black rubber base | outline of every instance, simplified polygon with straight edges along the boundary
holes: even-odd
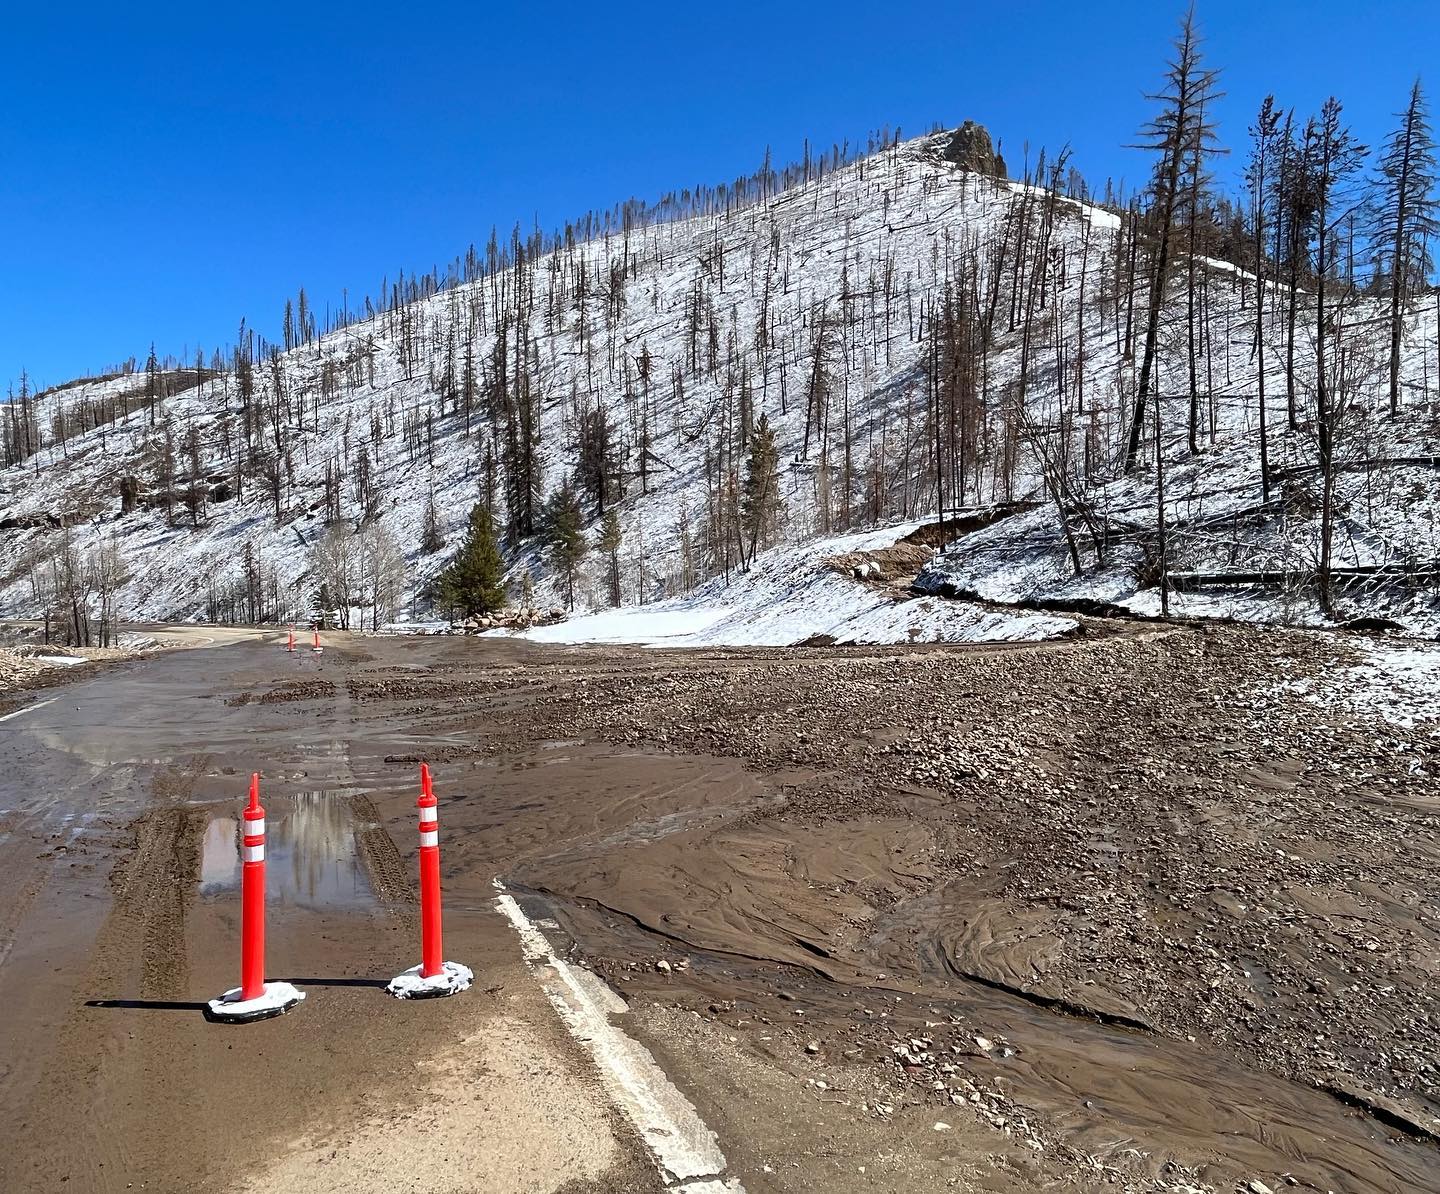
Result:
[[[213,1012],[207,1004],[203,1013],[206,1020],[213,1023],[228,1024],[244,1024],[277,1017],[283,1015],[294,1008],[297,1004],[291,1003],[280,1007],[261,1009],[238,1015],[219,1015]]]

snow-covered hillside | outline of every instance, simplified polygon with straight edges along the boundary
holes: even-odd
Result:
[[[971,508],[1033,498],[1031,509],[961,537],[931,569],[928,582],[999,600],[1074,595],[1149,602],[1140,531],[1155,512],[1153,466],[1119,474],[1137,364],[1122,353],[1122,221],[1111,212],[952,167],[934,136],[904,143],[743,208],[584,240],[330,333],[252,367],[256,414],[245,415],[235,371],[176,379],[181,392],[54,444],[49,432],[78,407],[136,393],[139,375],[69,386],[41,397],[37,415],[47,446],[0,475],[0,613],[36,614],[47,600],[47,572],[67,536],[82,558],[107,546],[118,562],[114,605],[123,618],[200,619],[249,584],[271,617],[308,607],[315,585],[311,556],[329,521],[383,524],[408,558],[402,600],[379,621],[425,613],[419,595],[458,545],[469,509],[489,487],[503,506],[512,394],[533,402],[534,474],[528,481],[537,502],[576,469],[602,423],[610,501],[621,517],[621,590],[625,605],[662,601],[736,566],[725,512],[744,473],[743,444],[762,413],[775,431],[780,461],[779,539],[792,542],[933,517],[938,502],[934,460],[941,362],[927,330],[948,316],[960,273],[983,280],[999,317],[975,379],[974,427],[959,430],[963,462],[945,465],[944,505]],[[1205,404],[1199,453],[1187,449],[1184,401],[1164,402],[1171,575],[1227,566],[1302,574],[1314,564],[1313,432],[1286,426],[1282,311],[1268,316],[1266,357],[1275,499],[1261,503],[1257,455],[1252,279],[1222,262],[1204,271]],[[1406,326],[1402,417],[1387,419],[1379,384],[1353,407],[1336,562],[1363,566],[1440,558],[1440,472],[1425,460],[1438,455],[1434,304]],[[1421,630],[1436,626],[1434,580],[1353,591],[1346,613],[1380,608]],[[1005,260],[1043,218],[1055,223],[1036,266],[1046,281],[1040,309],[1025,309]],[[1179,395],[1188,381],[1182,297],[1168,307],[1159,365],[1160,392]],[[1071,550],[1043,477],[1046,459],[1084,498],[1091,531]],[[194,443],[206,498],[193,517],[183,504],[147,504],[166,456],[179,463],[171,489],[201,486],[187,465],[186,440]],[[556,603],[544,553],[533,539],[510,545],[517,595],[522,568],[533,572],[540,603]],[[605,562],[592,557],[580,581],[579,605],[603,602]],[[422,552],[422,524],[433,497],[446,541],[443,550]],[[120,515],[124,477],[139,479],[139,509]],[[1287,589],[1285,612],[1306,603]]]

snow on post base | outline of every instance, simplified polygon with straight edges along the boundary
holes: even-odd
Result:
[[[469,988],[473,979],[473,971],[461,964],[446,960],[438,974],[426,978],[421,975],[422,965],[414,966],[396,977],[388,984],[387,989],[395,997],[404,999],[444,997],[459,993]]]
[[[243,1023],[275,1017],[287,1012],[305,998],[305,993],[288,983],[282,982],[265,983],[262,995],[252,1000],[241,1000],[241,988],[230,989],[221,996],[208,1002],[207,1019],[233,1023]]]

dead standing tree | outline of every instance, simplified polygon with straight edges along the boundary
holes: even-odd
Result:
[[[1264,328],[1267,305],[1265,240],[1270,176],[1276,151],[1280,117],[1272,96],[1266,96],[1251,131],[1253,146],[1246,176],[1251,192],[1255,286],[1255,317],[1253,353],[1256,364],[1259,448],[1262,500],[1269,502],[1270,492],[1265,375],[1266,366]]]
[[[1377,268],[1388,274],[1389,301],[1389,404],[1391,416],[1398,415],[1400,406],[1400,364],[1404,305],[1409,295],[1424,287],[1432,265],[1427,249],[1429,238],[1440,237],[1440,207],[1434,195],[1437,178],[1436,148],[1419,79],[1415,80],[1406,109],[1400,116],[1401,125],[1382,145],[1377,183],[1378,207],[1376,212]]]
[[[1204,114],[1216,97],[1217,70],[1203,68],[1193,9],[1184,17],[1172,60],[1166,72],[1164,90],[1149,98],[1161,104],[1161,111],[1142,132],[1142,147],[1160,154],[1152,181],[1151,231],[1155,241],[1140,376],[1131,415],[1125,462],[1127,473],[1136,466],[1154,379],[1161,316],[1172,265],[1174,232],[1186,159],[1214,133],[1206,127]]]
[[[1315,388],[1317,433],[1322,480],[1321,537],[1318,574],[1319,600],[1325,616],[1334,617],[1331,569],[1336,497],[1335,443],[1337,430],[1345,412],[1343,393],[1334,392],[1331,374],[1332,364],[1327,355],[1327,337],[1331,329],[1326,314],[1327,280],[1335,269],[1334,227],[1349,215],[1349,210],[1332,215],[1342,199],[1347,182],[1362,163],[1366,150],[1341,123],[1341,104],[1332,96],[1323,106],[1319,117],[1310,121],[1305,134],[1314,166],[1316,309],[1315,332],[1316,361]]]

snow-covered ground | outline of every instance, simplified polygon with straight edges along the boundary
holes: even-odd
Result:
[[[816,639],[843,644],[1033,641],[1062,637],[1075,629],[1077,623],[1064,617],[1018,611],[991,610],[972,603],[936,597],[904,597],[881,585],[863,583],[827,563],[833,556],[850,556],[887,549],[919,527],[913,523],[775,548],[760,555],[748,571],[710,580],[688,595],[652,604],[598,612],[519,632],[491,631],[496,635],[515,634],[533,641],[556,643],[638,643],[653,646],[788,646]]]
[[[1276,689],[1298,694],[1308,701],[1323,708],[1337,707],[1406,729],[1426,725],[1434,727],[1433,736],[1440,741],[1440,646],[1361,639],[1354,644],[1361,657],[1356,664],[1339,668],[1324,676],[1284,680]]]

